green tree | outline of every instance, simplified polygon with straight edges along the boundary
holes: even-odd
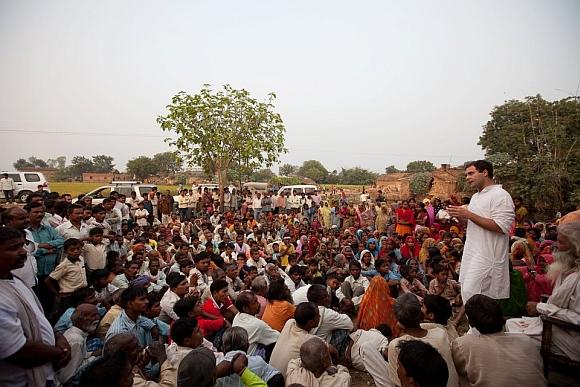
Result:
[[[299,168],[298,166],[286,163],[286,164],[281,165],[279,168],[279,175],[284,176],[295,176]]]
[[[357,184],[368,185],[374,184],[378,175],[378,174],[359,167],[356,167],[348,169],[342,169],[338,176],[338,182],[341,184],[353,185]]]
[[[298,169],[297,174],[298,176],[310,178],[311,179],[318,183],[325,183],[329,174],[328,170],[317,160],[309,160],[303,162],[302,166]]]
[[[213,92],[207,84],[199,92],[192,96],[182,91],[174,96],[171,104],[167,106],[168,114],[157,119],[163,131],[173,132],[177,134],[177,138],[169,138],[165,141],[177,148],[183,158],[191,165],[200,165],[216,172],[220,189],[221,204],[223,208],[223,191],[227,178],[226,172],[237,160],[240,165],[246,165],[269,167],[279,160],[279,155],[287,150],[284,147],[285,128],[281,116],[275,112],[274,100],[276,96],[271,92],[265,101],[259,101],[251,97],[248,91],[235,89],[226,84],[220,91]]]
[[[35,166],[25,159],[21,158],[14,162],[13,165],[16,170],[20,170],[25,169],[32,168]]]
[[[269,168],[265,168],[254,172],[251,177],[253,181],[260,182],[269,182],[275,175]]]
[[[397,173],[401,172],[401,171],[397,169],[394,165],[390,165],[385,168],[385,172],[386,174],[393,173]]]
[[[429,191],[432,180],[431,173],[427,172],[420,172],[412,175],[410,179],[410,189],[414,196],[419,196],[426,195]]]
[[[40,159],[33,156],[32,156],[27,159],[28,160],[23,159],[19,159],[14,163],[13,164],[14,168],[18,170],[22,169],[39,168],[47,168],[49,167],[46,161]]]
[[[65,168],[66,166],[66,156],[60,156],[55,159],[49,159],[48,158],[47,163],[50,168],[55,168],[61,170]]]
[[[183,161],[176,152],[168,151],[169,152],[158,153],[154,155],[152,159],[156,169],[155,174],[169,174],[178,172],[182,167]]]
[[[535,208],[538,212],[553,214],[564,207],[580,182],[580,101],[575,98],[567,98],[556,101],[547,101],[539,95],[522,100],[510,100],[492,110],[490,119],[484,126],[479,143],[486,152],[486,156],[494,165],[494,173],[498,179],[511,194],[523,196],[528,206]]]
[[[436,168],[434,164],[432,162],[428,161],[413,161],[407,164],[406,172],[410,173],[425,172],[430,172],[435,170]]]
[[[105,155],[97,155],[92,157],[93,166],[90,172],[101,173],[109,173],[114,171],[115,166],[113,162],[114,161],[113,157]]]
[[[139,157],[132,159],[127,162],[127,171],[138,179],[142,180],[154,174],[156,169],[155,165],[152,159],[146,156],[139,156]]]
[[[94,165],[91,159],[83,156],[74,156],[71,161],[71,165],[67,169],[66,174],[69,178],[78,179],[82,177],[82,173],[90,172],[94,172]]]

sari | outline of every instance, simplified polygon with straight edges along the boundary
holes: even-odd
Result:
[[[400,333],[397,324],[397,320],[394,313],[393,307],[395,300],[390,295],[390,289],[386,280],[380,276],[375,276],[371,281],[369,286],[363,296],[359,309],[357,320],[359,329],[367,330],[376,328],[380,324],[387,324],[391,329],[393,333],[393,337],[397,337]]]
[[[435,247],[437,243],[435,239],[431,238],[426,238],[428,239],[425,239],[422,245],[418,256],[419,258],[419,264],[420,262],[423,266],[429,257],[428,249],[432,247]]]
[[[402,257],[406,259],[419,257],[420,249],[419,243],[416,241],[414,237],[410,236],[409,236],[405,239],[405,243],[401,247],[401,253]],[[409,247],[409,243],[413,243],[413,247]]]
[[[397,208],[396,213],[397,219],[398,219],[395,232],[402,237],[406,234],[411,234],[413,230],[415,222],[415,218],[413,210],[409,208],[405,210],[405,209],[401,208]],[[399,221],[403,221],[409,224],[400,224]]]

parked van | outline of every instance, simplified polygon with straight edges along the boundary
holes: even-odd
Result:
[[[16,199],[20,201],[25,202],[29,195],[38,190],[38,186],[42,185],[44,191],[51,192],[47,181],[43,174],[39,172],[21,172],[17,171],[13,172],[3,172],[0,173],[1,174],[7,173],[9,178],[12,178],[16,187],[13,194]],[[0,191],[0,198],[4,199],[4,193]]]
[[[85,196],[89,196],[93,199],[91,204],[95,205],[102,204],[103,200],[108,197],[112,191],[116,191],[117,193],[126,195],[126,197],[131,197],[132,192],[136,192],[136,198],[140,201],[144,200],[144,197],[157,185],[151,184],[143,184],[138,181],[113,181],[112,183],[98,187],[86,193]],[[73,203],[77,203],[78,199],[73,197]]]
[[[303,193],[306,194],[310,193],[311,194],[318,190],[318,187],[315,185],[290,185],[288,186],[284,186],[279,189],[277,195],[279,196],[282,194],[289,195],[293,193],[295,195],[299,195]]]

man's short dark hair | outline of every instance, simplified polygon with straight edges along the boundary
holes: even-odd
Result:
[[[449,301],[443,297],[439,295],[426,295],[423,300],[423,301],[428,313],[434,313],[434,322],[443,325],[447,325],[449,319],[452,315],[452,309],[451,305]]]
[[[84,210],[84,207],[82,205],[78,204],[75,203],[75,204],[68,205],[67,211],[67,215],[70,215],[75,209],[79,209]]]
[[[79,239],[75,238],[70,238],[66,240],[63,245],[63,250],[66,252],[70,247],[77,246],[82,246],[83,244]]]
[[[249,306],[253,296],[254,297],[255,297],[255,293],[251,291],[243,291],[239,293],[237,298],[235,302],[235,305],[239,312],[243,312],[243,310]]]
[[[197,327],[198,325],[196,318],[180,318],[173,323],[170,330],[170,334],[171,338],[177,345],[182,346],[185,339],[189,338]]]
[[[296,308],[295,313],[295,320],[298,325],[303,327],[310,321],[314,320],[318,311],[318,306],[312,302],[304,302],[299,304]]]
[[[212,294],[213,294],[225,288],[228,288],[228,284],[225,280],[221,279],[215,279],[210,286],[210,290]]]
[[[20,239],[25,237],[25,235],[23,231],[14,228],[6,227],[0,227],[0,244],[2,244],[10,240],[15,239]]]
[[[397,298],[393,308],[397,319],[405,328],[419,328],[422,318],[421,306],[417,298],[414,294],[410,293],[405,293]]]
[[[432,346],[424,342],[417,340],[402,341],[398,346],[400,350],[398,361],[404,368],[408,376],[412,378],[416,382],[418,386],[425,387],[446,387],[449,376],[448,366],[440,353]]]
[[[179,300],[174,304],[173,309],[176,315],[180,318],[184,318],[188,317],[190,312],[194,309],[198,302],[197,298],[193,296],[188,296]]]
[[[475,161],[472,161],[465,164],[464,168],[466,169],[471,166],[475,167],[478,172],[483,173],[484,170],[487,170],[489,178],[493,178],[494,173],[493,168],[493,166],[489,161],[485,160],[479,160]]]
[[[100,204],[93,207],[92,208],[92,213],[95,214],[99,213],[104,212],[106,213],[106,209],[101,205]]]
[[[102,235],[100,236],[104,235],[104,230],[102,228],[98,227],[93,227],[89,232],[89,236],[93,236]]]
[[[312,303],[318,304],[322,301],[327,297],[328,297],[328,293],[326,287],[327,286],[319,285],[311,285],[307,292],[307,298],[309,302],[314,302]]]
[[[493,299],[480,293],[471,297],[467,302],[465,306],[465,311],[471,326],[476,328],[481,334],[489,334],[501,332],[505,323],[501,309],[498,303]]]
[[[123,309],[127,309],[128,303],[140,297],[147,296],[147,289],[142,286],[130,286],[126,288],[121,297],[121,301],[120,305]]]

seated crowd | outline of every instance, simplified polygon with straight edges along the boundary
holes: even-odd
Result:
[[[463,301],[458,280],[465,234],[461,223],[446,212],[447,204],[462,204],[457,200],[407,200],[389,205],[380,191],[374,199],[363,193],[355,205],[344,192],[295,196],[255,195],[226,192],[223,213],[215,193],[182,191],[176,203],[169,193],[161,194],[155,189],[142,201],[115,193],[94,206],[90,197],[82,197],[73,205],[70,195],[31,195],[25,207],[2,208],[0,235],[0,386],[350,386],[353,381],[349,368],[369,373],[377,386],[546,385],[538,342],[541,326],[538,314],[547,314],[580,325],[580,221],[558,225],[529,223],[520,198],[516,198],[516,215],[511,246],[511,298],[498,301],[480,294]],[[554,349],[580,361],[580,337],[574,332],[554,331]]]

